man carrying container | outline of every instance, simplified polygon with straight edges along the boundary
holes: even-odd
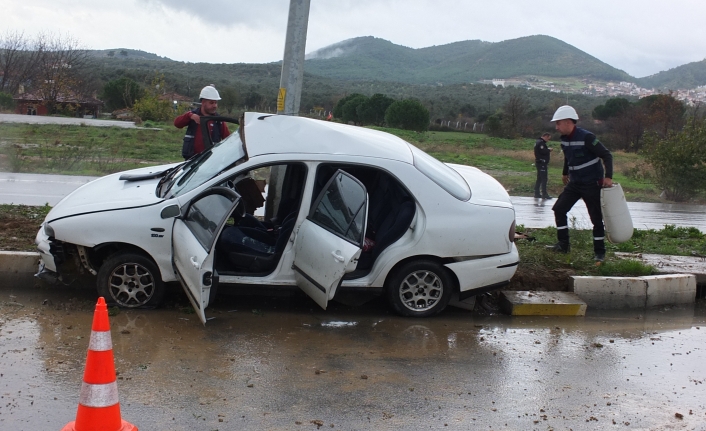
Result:
[[[613,172],[612,154],[596,137],[593,133],[576,126],[579,116],[573,107],[566,105],[558,108],[551,121],[555,123],[556,130],[561,134],[561,145],[564,156],[564,165],[562,175],[562,180],[565,187],[553,207],[557,229],[558,242],[554,245],[548,247],[557,252],[566,253],[570,252],[570,246],[567,214],[579,199],[584,199],[593,227],[594,260],[601,263],[605,258],[605,230],[602,217],[600,193],[602,187],[611,187]]]

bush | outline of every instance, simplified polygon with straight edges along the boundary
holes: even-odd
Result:
[[[15,103],[12,97],[13,96],[7,93],[1,92],[0,93],[0,109],[3,110],[13,111],[15,107]]]
[[[419,101],[412,99],[404,99],[406,100],[397,101],[391,104],[387,110],[385,116],[385,122],[390,127],[418,131],[425,131],[429,128],[430,116],[429,112]]]
[[[127,77],[121,77],[121,78],[109,81],[104,87],[101,97],[105,103],[107,109],[111,111],[126,108],[131,108],[138,99],[142,96],[143,92],[137,82]]]
[[[173,109],[170,102],[166,100],[160,100],[154,96],[145,96],[135,102],[133,108],[133,112],[144,121],[150,120],[153,121],[168,121],[174,118]]]
[[[693,119],[681,131],[669,133],[663,138],[653,133],[646,137],[643,152],[647,160],[654,168],[657,184],[665,190],[667,199],[678,201],[685,201],[694,196],[699,192],[706,189],[706,120],[699,120]]]

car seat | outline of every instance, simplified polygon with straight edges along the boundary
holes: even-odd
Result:
[[[233,269],[250,273],[268,273],[274,270],[284,250],[295,225],[297,212],[292,212],[286,217],[275,236],[256,228],[250,227],[228,226],[222,233],[217,244],[217,250],[226,255]]]
[[[370,250],[362,252],[356,270],[363,270],[371,268],[378,256],[388,247],[404,235],[409,227],[414,217],[416,209],[415,202],[411,199],[407,198],[401,203],[397,205],[388,212],[378,227],[373,239],[375,242]]]

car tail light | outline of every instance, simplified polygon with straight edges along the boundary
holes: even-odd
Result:
[[[509,238],[510,242],[514,242],[515,238],[516,221],[514,219],[509,230]]]

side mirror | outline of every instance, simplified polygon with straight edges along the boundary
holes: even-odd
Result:
[[[180,209],[178,205],[171,205],[162,209],[161,214],[161,218],[164,219],[178,217],[181,213]]]

